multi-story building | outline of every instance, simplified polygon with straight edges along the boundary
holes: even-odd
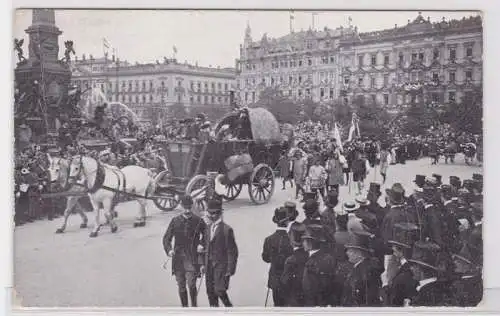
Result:
[[[433,22],[419,14],[413,21],[409,20],[407,25],[385,30],[363,33],[358,32],[357,27],[340,27],[334,30],[326,28],[321,31],[308,30],[290,34],[277,39],[269,39],[265,34],[259,42],[252,41],[249,25],[247,28],[244,43],[240,48],[240,58],[238,66],[238,78],[239,96],[242,103],[251,103],[256,101],[260,93],[267,87],[274,87],[285,95],[298,99],[310,98],[316,102],[327,102],[331,100],[339,100],[344,103],[372,101],[391,107],[403,106],[413,102],[442,103],[460,102],[465,94],[475,91],[482,91],[482,23],[480,15],[456,20]]]
[[[84,91],[90,88],[99,88],[109,102],[119,102],[126,105],[136,113],[141,119],[148,120],[153,116],[164,115],[168,107],[177,103],[181,103],[188,109],[194,107],[230,107],[230,93],[234,88],[236,72],[234,68],[222,68],[202,67],[185,63],[179,63],[174,59],[164,59],[163,63],[134,64],[107,57],[95,59],[83,57],[75,60],[72,65],[72,83],[80,87]]]

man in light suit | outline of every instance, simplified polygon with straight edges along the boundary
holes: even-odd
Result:
[[[233,229],[222,220],[222,199],[213,199],[208,201],[207,211],[209,219],[211,223],[208,227],[205,258],[207,295],[211,307],[219,307],[219,298],[226,307],[233,307],[227,293],[229,286],[230,277],[235,274],[238,256],[238,248],[236,244]]]

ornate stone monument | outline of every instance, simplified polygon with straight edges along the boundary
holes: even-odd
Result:
[[[15,40],[15,47],[19,61],[15,70],[16,100],[15,116],[18,120],[29,125],[33,132],[33,136],[38,135],[41,141],[45,141],[47,137],[56,133],[58,128],[58,121],[67,100],[68,90],[71,74],[68,62],[70,53],[74,53],[72,41],[65,42],[66,47],[65,58],[59,60],[59,49],[58,38],[62,33],[55,24],[55,13],[53,9],[32,9],[32,25],[24,31],[29,35],[28,58],[24,58],[22,48],[23,40]]]

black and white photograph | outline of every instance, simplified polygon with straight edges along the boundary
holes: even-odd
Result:
[[[13,11],[12,45],[13,111],[13,211],[13,290],[13,306],[21,308],[195,308],[230,308],[363,307],[477,307],[483,299],[483,14],[479,11],[402,11],[154,9],[89,9],[19,8]]]

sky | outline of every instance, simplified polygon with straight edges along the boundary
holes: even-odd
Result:
[[[103,56],[103,37],[115,48],[120,60],[144,63],[173,57],[173,45],[177,48],[176,58],[180,62],[197,63],[201,66],[224,67],[235,67],[235,59],[239,57],[239,47],[243,42],[246,25],[250,24],[253,40],[260,40],[265,32],[269,38],[278,37],[288,34],[290,29],[290,11],[245,11],[149,10],[72,10],[56,10],[56,24],[64,33],[59,37],[60,53],[61,59],[64,51],[63,40],[73,40],[76,53],[79,59],[84,53],[88,57],[91,53],[95,58]],[[314,29],[322,29],[326,26],[332,29],[348,25],[348,18],[352,17],[352,25],[357,27],[362,32],[393,28],[395,24],[402,26],[407,24],[409,19],[413,20],[419,12],[412,11],[315,11],[314,20]],[[13,31],[14,38],[25,38],[24,50],[27,55],[27,36],[24,31],[31,23],[32,15],[30,10],[22,9],[15,11]],[[452,19],[459,19],[480,13],[461,11],[422,11],[424,18],[430,17],[432,22]],[[313,12],[295,11],[293,25],[294,31],[306,30],[312,26]]]

